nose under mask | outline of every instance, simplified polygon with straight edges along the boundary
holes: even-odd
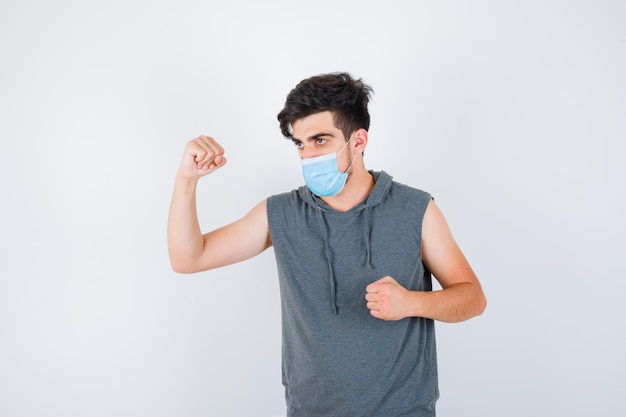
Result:
[[[355,154],[348,168],[343,172],[339,171],[337,161],[337,157],[347,146],[351,139],[350,139],[339,152],[335,152],[311,158],[301,160],[304,180],[309,189],[316,195],[322,197],[334,196],[340,193],[344,186],[348,175],[347,173],[353,164],[357,154]]]

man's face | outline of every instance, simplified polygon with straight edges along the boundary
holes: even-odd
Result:
[[[302,159],[310,158],[335,152],[336,154],[343,149],[346,144],[346,140],[342,131],[334,125],[334,120],[333,113],[329,111],[316,113],[294,121],[292,125],[292,140],[298,149],[299,155]],[[347,148],[342,154],[338,156],[338,168],[343,171],[347,168],[350,162],[352,152]]]

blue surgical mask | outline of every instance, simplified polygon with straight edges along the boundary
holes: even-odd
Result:
[[[322,197],[334,196],[340,193],[344,186],[348,176],[347,172],[351,167],[356,157],[356,153],[345,172],[340,172],[338,168],[337,157],[346,147],[350,141],[350,139],[339,152],[326,154],[321,156],[304,159],[301,160],[302,165],[304,180],[309,189],[316,195]]]

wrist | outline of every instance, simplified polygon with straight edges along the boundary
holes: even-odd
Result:
[[[189,177],[178,173],[175,177],[175,187],[184,190],[195,191],[198,180],[198,177]]]
[[[426,317],[426,311],[427,299],[430,294],[429,292],[413,290],[409,290],[407,298],[408,298],[407,317]]]

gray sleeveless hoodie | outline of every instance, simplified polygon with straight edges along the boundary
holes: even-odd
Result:
[[[396,182],[386,172],[371,172],[377,184],[366,200],[346,212],[335,211],[304,186],[290,192],[268,197],[267,208],[271,235],[278,268],[281,297],[283,340],[283,379],[289,417],[434,417],[438,391],[434,324],[432,320],[421,318],[409,318],[394,322],[387,322],[372,317],[366,306],[365,287],[388,274],[408,289],[426,291],[432,290],[431,276],[421,259],[422,219],[431,196],[427,193]]]

